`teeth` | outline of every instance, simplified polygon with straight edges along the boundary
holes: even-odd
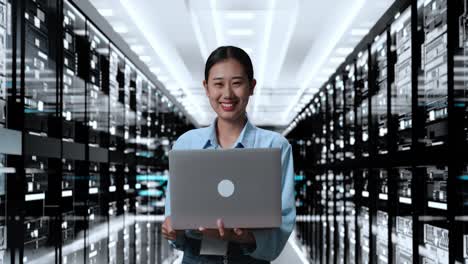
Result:
[[[233,105],[234,104],[230,104],[222,103],[222,106],[225,107],[232,107]]]

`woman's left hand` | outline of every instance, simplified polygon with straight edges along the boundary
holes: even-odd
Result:
[[[218,239],[240,243],[253,244],[256,242],[252,232],[245,229],[233,228],[234,229],[229,228],[229,229],[224,228],[224,223],[222,219],[218,219],[217,222],[218,229],[207,229],[203,227],[199,227],[199,231],[202,232],[203,236],[213,237]]]

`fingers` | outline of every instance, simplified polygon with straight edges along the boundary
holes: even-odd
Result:
[[[217,222],[218,229],[220,237],[223,238],[224,238],[225,233],[224,224],[224,223],[222,219],[218,219]]]
[[[173,230],[169,231],[164,225],[162,228],[162,231],[163,237],[169,240],[176,240],[176,236],[177,234],[175,230]]]
[[[163,237],[169,240],[176,240],[176,232],[172,227],[170,219],[170,217],[167,217],[164,222],[162,226],[162,231]]]
[[[243,230],[238,228],[234,228],[234,232],[237,236],[241,236],[243,234]]]
[[[202,227],[199,227],[198,230],[202,233],[203,237],[208,237],[218,239],[223,239],[223,237],[220,237],[220,234],[218,229],[210,229]]]

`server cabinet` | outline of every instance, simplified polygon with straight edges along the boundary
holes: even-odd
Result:
[[[87,62],[83,59],[87,57],[86,51],[78,43],[82,43],[86,30],[86,23],[84,17],[68,2],[64,2],[63,7],[63,44],[62,93],[62,156],[61,211],[62,244],[59,249],[61,253],[61,261],[69,263],[81,263],[84,257],[84,250],[72,250],[73,244],[77,241],[83,241],[81,244],[84,248],[84,242],[85,223],[84,218],[86,209],[83,203],[85,197],[81,196],[83,192],[83,186],[84,176],[87,175],[86,152],[87,135],[83,132],[86,131],[86,81],[85,76],[78,74],[80,70]]]
[[[337,146],[335,144],[335,107],[335,100],[334,85],[335,84],[331,83],[327,85],[326,92],[326,110],[327,140],[327,161],[330,163],[334,163],[336,158],[335,155],[335,150]]]
[[[456,208],[458,213],[454,220],[455,225],[453,229],[456,233],[451,236],[451,241],[455,241],[453,246],[454,250],[454,255],[455,260],[461,263],[466,263],[468,260],[468,226],[466,223],[465,218],[467,211],[468,198],[467,191],[467,183],[468,167],[466,163],[462,166],[461,173],[456,177],[455,186],[456,186],[455,190],[457,194],[456,199]]]
[[[138,263],[148,263],[150,260],[149,250],[150,244],[151,234],[149,233],[151,229],[151,224],[141,217],[149,215],[149,203],[145,201],[147,197],[141,195],[140,190],[142,189],[141,178],[151,174],[152,170],[150,165],[150,161],[148,158],[152,156],[150,153],[151,137],[150,139],[151,122],[150,113],[155,110],[151,108],[152,104],[150,95],[152,94],[153,90],[149,85],[146,79],[144,77],[141,81],[141,89],[137,89],[136,94],[137,98],[141,98],[141,104],[137,105],[137,126],[136,130],[137,134],[136,143],[136,157],[137,161],[135,190],[137,193],[135,205],[136,209],[135,234],[135,261]]]
[[[345,240],[345,263],[357,263],[357,259],[358,255],[356,254],[358,247],[357,249],[356,225],[357,227],[356,199],[355,172],[352,170],[345,172],[344,177],[344,204]]]
[[[396,124],[395,139],[397,146],[397,150],[401,151],[410,150],[412,143],[412,130],[413,125],[412,118],[412,43],[411,8],[407,8],[391,25],[392,45],[395,49],[396,57],[395,63],[393,67],[395,76],[395,83],[393,87],[391,87],[391,113],[395,120]]]
[[[343,79],[342,81],[342,76],[338,75],[335,79],[335,109],[336,109],[333,113],[334,125],[335,123],[334,132],[335,136],[334,141],[334,154],[337,161],[344,161],[344,152],[345,122],[344,107],[345,103],[344,84]]]
[[[321,255],[322,236],[321,231],[321,213],[322,209],[320,196],[321,194],[321,185],[320,181],[321,181],[320,175],[316,175],[311,181],[311,193],[312,191],[311,206],[312,213],[311,215],[312,227],[311,240],[308,242],[310,246],[311,250],[311,255],[310,253],[311,258],[314,263],[320,263]]]
[[[109,111],[109,82],[105,80],[109,78],[109,57],[109,42],[100,31],[87,21],[87,33],[81,44],[88,54],[88,63],[83,66],[87,73],[86,80],[86,107],[88,134],[88,153],[89,157],[88,168],[88,195],[86,200],[88,204],[88,208],[86,216],[88,220],[87,225],[89,234],[86,238],[86,249],[89,263],[100,263],[107,260],[107,238],[95,238],[91,235],[91,231],[103,227],[107,227],[106,195],[108,192],[108,177],[109,172],[108,159],[109,125],[108,121]]]
[[[458,31],[450,31],[459,33],[452,43],[454,48],[453,57],[453,65],[449,64],[453,71],[453,80],[454,100],[453,104],[457,114],[463,117],[464,123],[463,127],[458,130],[460,135],[459,140],[467,140],[467,129],[468,111],[466,102],[468,86],[467,72],[468,32],[468,1],[456,1],[451,3],[451,8],[448,14],[449,17],[453,16],[452,23],[457,22]],[[454,188],[449,188],[449,191],[456,193],[454,201],[455,205],[448,209],[454,212],[454,222],[455,226],[451,229],[453,233],[450,238],[452,243],[453,259],[461,263],[468,263],[468,227],[465,217],[467,213],[468,198],[467,193],[467,176],[468,170],[467,163],[464,159],[459,165],[459,170],[452,174],[452,178],[449,187],[453,183]]]
[[[336,239],[336,234],[337,230],[335,228],[335,223],[336,219],[335,208],[334,181],[335,174],[333,170],[329,170],[326,175],[327,179],[326,188],[326,194],[328,199],[326,200],[327,228],[326,233],[327,231],[327,247],[328,249],[326,253],[327,257],[327,263],[334,263],[336,255],[337,248],[335,243]]]
[[[308,190],[305,180],[304,172],[300,171],[295,177],[295,192],[296,202],[295,200],[296,208],[296,212],[299,217],[298,217],[296,225],[299,231],[297,234],[297,238],[304,244],[307,249],[309,242],[308,237],[310,233],[309,232],[308,220],[309,220],[307,216],[309,215],[307,202]]]
[[[412,193],[413,172],[411,168],[405,167],[394,168],[397,175],[396,190],[397,188],[396,194],[398,201],[395,212],[393,229],[392,234],[394,238],[393,255],[393,263],[409,263],[413,262],[413,227],[414,211],[412,207],[413,201],[414,201]]]
[[[322,121],[321,126],[322,124],[322,134],[321,141],[322,148],[321,155],[320,164],[327,164],[328,147],[328,141],[329,139],[327,137],[329,133],[328,132],[328,127],[327,122],[328,118],[327,109],[327,97],[323,91],[319,94],[320,105],[319,103],[319,105],[320,109],[319,114]]]
[[[367,49],[360,52],[360,55],[357,61],[356,76],[356,100],[357,114],[356,135],[358,139],[356,145],[358,148],[357,152],[358,152],[360,157],[369,157],[369,108],[370,110],[369,103],[369,64],[368,60],[369,58],[369,54]]]
[[[13,29],[13,19],[12,12],[18,8],[13,1],[0,1],[0,135],[0,172],[0,213],[2,217],[0,231],[0,262],[7,263],[18,254],[17,249],[22,242],[22,238],[16,239],[12,236],[21,227],[18,221],[9,220],[8,217],[15,215],[20,211],[17,205],[21,202],[23,187],[19,193],[10,193],[13,184],[18,184],[19,180],[14,176],[21,173],[21,123],[13,118],[18,112],[18,103],[17,99],[22,93],[13,85],[17,77],[13,70],[17,65],[12,60],[13,54],[17,52],[16,43],[16,34]]]
[[[125,114],[124,131],[125,147],[123,187],[124,190],[123,195],[123,228],[123,263],[130,263],[134,258],[134,245],[135,231],[134,227],[135,217],[135,197],[134,192],[136,168],[136,157],[135,153],[136,147],[136,94],[137,86],[141,85],[140,80],[135,68],[127,59],[125,63],[124,80],[124,98]]]
[[[345,213],[344,180],[344,174],[342,171],[338,171],[335,175],[334,182],[334,197],[335,205],[334,203],[335,213],[335,221],[334,225],[335,233],[335,243],[336,253],[334,263],[345,263],[346,248],[345,243],[346,234],[345,225]]]
[[[419,225],[419,240],[420,248],[419,253],[420,261],[422,262],[449,263],[448,246],[449,248],[449,227],[447,224],[447,187],[448,167],[443,165],[439,165],[435,166],[424,166],[418,168],[416,177],[423,177],[423,181],[425,184],[423,209],[423,215],[428,217],[430,219],[423,219]]]
[[[390,247],[391,243],[391,236],[389,236],[391,229],[392,217],[391,206],[393,203],[393,196],[389,191],[389,186],[391,183],[392,177],[394,176],[392,172],[387,169],[380,169],[376,171],[377,175],[376,184],[377,201],[375,201],[376,205],[376,216],[375,223],[376,221],[375,250],[375,257],[376,263],[391,263],[391,251]]]
[[[328,249],[331,251],[330,234],[328,227],[329,223],[328,216],[329,218],[328,211],[328,207],[330,198],[328,196],[328,190],[327,192],[328,184],[327,185],[328,178],[328,174],[324,172],[321,175],[321,183],[322,187],[321,194],[321,201],[322,207],[321,222],[322,244],[320,245],[321,249],[321,263],[330,263],[330,253]]]
[[[370,173],[369,169],[363,169],[357,172],[359,188],[360,195],[359,200],[358,216],[357,223],[358,224],[357,229],[359,249],[358,251],[359,257],[359,263],[365,264],[366,263],[370,263],[371,255],[370,257],[371,251],[371,236],[371,218],[370,205],[371,201],[369,201],[370,193],[369,179]]]
[[[375,147],[378,154],[385,154],[389,152],[388,135],[389,131],[388,100],[388,52],[388,40],[387,33],[386,31],[377,36],[375,41],[371,46],[372,80],[371,78],[372,85],[370,92],[371,107],[372,111],[371,114],[372,130],[370,133],[373,141],[377,143]]]
[[[356,97],[355,86],[356,82],[355,77],[355,64],[350,64],[346,66],[346,71],[344,77],[344,109],[345,113],[344,138],[344,151],[345,159],[352,160],[356,158],[356,151],[355,153],[356,145]]]
[[[44,257],[50,252],[54,252],[59,241],[60,229],[58,231],[56,217],[58,212],[55,208],[58,202],[57,191],[60,187],[60,170],[55,169],[61,167],[60,154],[60,141],[59,110],[57,68],[58,53],[54,46],[60,41],[55,33],[59,29],[53,18],[53,11],[57,8],[56,3],[50,3],[46,1],[31,1],[24,1],[19,14],[25,14],[22,23],[22,29],[25,33],[24,54],[24,59],[21,63],[21,69],[24,73],[24,110],[24,133],[25,133],[23,158],[25,175],[24,188],[25,195],[24,200],[23,245],[22,263],[29,263],[35,259]]]
[[[421,74],[424,81],[421,85],[423,88],[419,100],[419,105],[424,108],[425,116],[425,144],[431,146],[443,144],[447,142],[448,126],[447,122],[448,100],[448,89],[447,42],[447,0],[442,0],[424,1],[418,0],[418,26],[422,29],[423,40],[421,54]]]
[[[120,263],[123,259],[123,233],[122,229],[123,221],[123,202],[122,198],[124,189],[123,179],[124,171],[125,135],[125,109],[123,97],[124,83],[125,58],[114,45],[110,45],[109,68],[109,127],[109,169],[107,206],[109,223],[109,236],[107,245],[109,249],[108,258],[109,263]]]

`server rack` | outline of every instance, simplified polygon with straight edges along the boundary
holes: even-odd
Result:
[[[161,263],[170,253],[160,234],[160,223],[156,215],[162,215],[168,168],[166,153],[172,143],[180,134],[193,127],[156,84],[137,67],[73,2],[58,0],[22,0],[18,1],[0,1],[0,214],[0,263]]]
[[[322,241],[317,233],[309,242],[312,261],[316,263],[463,263],[468,262],[466,212],[466,150],[467,120],[466,93],[468,89],[466,74],[466,25],[467,1],[419,0],[419,1],[396,1],[358,45],[355,50],[322,87],[313,99],[295,119],[295,127],[288,136],[292,140],[311,141],[312,145],[308,150],[324,149],[321,160],[310,159],[297,165],[311,181],[311,185],[324,185],[311,190],[312,218],[323,231]],[[341,217],[344,217],[345,254],[341,253]],[[329,228],[330,220],[336,224],[334,229]],[[322,126],[321,135],[314,128]],[[343,148],[336,148],[341,142],[343,134]],[[344,124],[339,123],[344,112]],[[344,105],[340,105],[343,91]],[[344,212],[339,208],[344,203]]]

